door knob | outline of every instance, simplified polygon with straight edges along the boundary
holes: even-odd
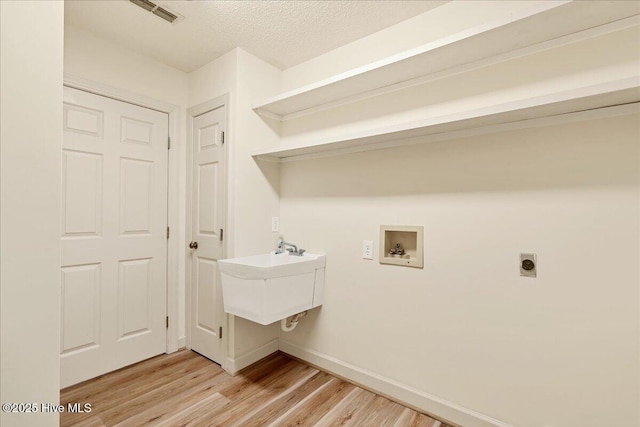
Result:
[[[193,241],[189,244],[189,248],[193,249],[197,249],[198,247],[198,243]]]

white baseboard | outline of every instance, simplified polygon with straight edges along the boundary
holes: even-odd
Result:
[[[235,375],[241,370],[269,355],[279,350],[279,341],[277,338],[271,341],[270,341],[262,346],[234,359],[229,357],[227,358],[227,362],[224,369],[231,375]]]
[[[181,349],[186,347],[186,337],[184,336],[179,338],[178,339],[178,349]]]
[[[465,427],[512,427],[510,425],[447,400],[414,388],[378,374],[363,369],[328,355],[320,353],[314,350],[303,348],[280,339],[279,349],[283,352],[309,363],[338,376],[411,407],[415,408],[443,419]]]

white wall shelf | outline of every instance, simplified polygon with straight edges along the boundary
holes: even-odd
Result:
[[[485,107],[436,117],[431,117],[416,121],[391,125],[330,139],[298,144],[283,145],[253,152],[253,157],[262,160],[279,162],[387,148],[492,133],[509,130],[545,126],[559,123],[594,119],[600,117],[629,114],[640,111],[640,78],[634,77],[599,84]]]
[[[394,91],[523,56],[640,25],[637,2],[622,2],[613,8],[605,2],[559,1],[555,2],[540,2],[524,12],[481,25],[426,44],[419,47],[276,96],[253,106],[254,110],[261,115],[282,120],[290,119],[365,98]]]

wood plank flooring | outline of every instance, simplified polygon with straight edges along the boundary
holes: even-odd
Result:
[[[234,377],[230,376],[216,364],[192,351],[183,350],[176,353],[156,357],[68,388],[61,391],[61,403],[66,408],[69,403],[91,404],[91,411],[82,413],[63,412],[60,417],[60,426],[218,426],[222,427],[249,426],[297,426],[446,427],[450,426],[288,357],[281,353],[276,353],[249,367]]]

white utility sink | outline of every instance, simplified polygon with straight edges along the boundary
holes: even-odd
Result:
[[[265,325],[272,323],[322,304],[326,256],[322,254],[305,253],[301,256],[273,252],[266,254],[217,261],[221,274],[224,308],[225,312]]]

